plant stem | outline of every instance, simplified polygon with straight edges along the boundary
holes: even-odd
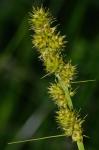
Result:
[[[73,109],[73,106],[71,98],[69,94],[68,87],[66,85],[64,89],[65,91],[65,95],[67,96],[69,108],[72,109]],[[78,150],[85,150],[84,147],[84,146],[83,142],[77,142]]]
[[[83,142],[77,142],[78,149],[81,150],[85,150]]]
[[[58,74],[57,77],[64,92],[66,97],[66,100],[68,104],[69,109],[72,110],[73,108],[72,100],[71,99],[68,89],[69,88],[65,85],[64,84],[62,81],[60,76]]]
[[[65,93],[66,98],[68,105],[69,109],[72,110],[73,109],[73,105],[69,92],[68,87],[65,85],[64,84],[61,80],[61,77],[57,75],[58,81],[59,79],[60,84],[63,89]],[[85,150],[83,142],[79,141],[77,142],[78,150]]]
[[[73,106],[71,98],[69,93],[68,88],[67,86],[64,86],[64,90],[68,103],[68,107],[69,105],[70,110],[73,109]]]
[[[65,92],[66,97],[67,96],[69,108],[72,109],[73,109],[73,106],[71,98],[69,94],[68,87],[66,85],[64,88]],[[77,142],[78,150],[85,150],[84,147],[84,146],[83,142]]]

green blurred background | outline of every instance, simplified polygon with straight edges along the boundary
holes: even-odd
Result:
[[[56,108],[49,96],[47,92],[48,83],[53,81],[53,77],[49,77],[42,79],[40,78],[45,75],[45,71],[43,67],[42,63],[38,58],[38,54],[36,50],[32,48],[32,31],[30,30],[30,26],[28,22],[29,18],[29,14],[32,10],[32,6],[40,6],[42,3],[44,7],[49,8],[53,15],[53,16],[57,18],[58,29],[63,34],[67,35],[67,41],[68,41],[66,49],[64,53],[68,59],[72,58],[72,63],[77,65],[78,73],[77,80],[96,79],[95,82],[82,83],[73,85],[77,90],[76,94],[73,99],[73,103],[75,107],[78,111],[81,107],[81,116],[84,117],[87,113],[88,115],[84,124],[84,134],[90,137],[88,138],[84,138],[84,141],[86,150],[99,150],[99,86],[98,88],[99,80],[99,0],[34,0],[1,0],[0,3],[0,150],[61,150],[76,150],[77,148],[75,143],[72,143],[71,138],[57,138],[48,140],[38,141],[28,143],[11,145],[7,145],[7,142],[15,140],[21,140],[28,139],[34,137],[42,137],[44,136],[60,134],[61,132],[57,125],[55,121],[55,112]]]

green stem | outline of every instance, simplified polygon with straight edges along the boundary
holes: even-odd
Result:
[[[59,79],[60,84],[64,91],[65,92],[66,100],[68,104],[69,109],[72,110],[73,109],[73,105],[69,92],[68,87],[65,85],[64,84],[62,81],[60,76],[58,75],[57,74],[58,81]],[[84,147],[84,146],[83,142],[78,141],[77,143],[78,149],[79,150],[85,150]]]
[[[61,86],[64,91],[67,103],[70,110],[74,109],[73,108],[73,106],[71,98],[69,92],[68,87],[65,85],[64,84],[62,81],[60,76],[58,74],[57,77],[59,81]]]
[[[77,142],[78,149],[81,150],[85,150],[83,142]]]
[[[72,109],[73,109],[73,106],[71,98],[69,93],[68,88],[67,86],[64,86],[64,90],[65,94],[68,104],[69,108]]]
[[[73,106],[71,98],[69,94],[68,87],[66,86],[64,87],[66,98],[67,96],[68,101],[68,105],[70,109],[73,109]],[[77,142],[78,150],[85,150],[84,147],[84,146],[83,142]]]

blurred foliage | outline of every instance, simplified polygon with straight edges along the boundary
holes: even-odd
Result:
[[[29,18],[29,12],[31,12],[33,6],[40,6],[42,3],[44,7],[49,8],[52,13],[57,19],[57,23],[61,25],[58,28],[62,34],[66,34],[68,42],[64,55],[69,59],[71,58],[73,64],[77,64],[78,71],[77,80],[96,79],[96,81],[87,83],[73,84],[74,88],[77,88],[77,93],[74,98],[73,103],[77,109],[81,108],[81,113],[83,118],[87,113],[88,115],[84,124],[84,134],[90,137],[89,139],[85,138],[84,142],[86,146],[86,150],[98,150],[99,144],[99,121],[98,117],[99,111],[99,86],[98,88],[99,80],[99,13],[99,0],[41,0],[1,0],[0,3],[0,149],[3,150],[42,150],[46,149],[51,150],[58,150],[63,149],[72,150],[77,149],[75,143],[72,143],[70,138],[61,138],[35,142],[13,145],[7,145],[7,142],[15,140],[20,140],[27,139],[33,137],[39,137],[58,134],[61,133],[57,126],[54,118],[55,114],[54,110],[55,108],[47,93],[47,87],[49,84],[49,82],[53,80],[53,77],[49,77],[42,79],[40,78],[45,75],[45,71],[43,67],[42,62],[38,59],[38,55],[37,51],[33,48],[31,40],[32,31],[30,30],[30,26],[28,22]]]

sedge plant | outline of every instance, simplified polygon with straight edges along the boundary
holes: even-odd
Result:
[[[57,31],[57,27],[55,25],[53,28],[53,21],[55,20],[52,16],[48,10],[47,11],[42,7],[38,8],[33,8],[33,11],[31,15],[31,26],[34,32],[33,38],[32,42],[34,47],[38,50],[40,55],[39,58],[42,60],[46,70],[47,74],[54,74],[55,78],[55,82],[50,84],[48,91],[51,95],[52,99],[57,106],[58,107],[58,111],[56,113],[56,120],[58,124],[61,128],[65,136],[71,136],[73,141],[77,142],[78,148],[80,150],[84,150],[83,139],[83,133],[82,124],[84,121],[84,119],[81,119],[79,113],[73,108],[73,104],[71,99],[74,94],[75,94],[72,90],[71,84],[76,74],[76,66],[71,65],[71,60],[65,62],[62,56],[62,52],[67,42],[65,39],[65,36],[61,36],[59,31],[58,33]]]
[[[64,136],[71,137],[73,141],[77,143],[78,149],[79,150],[85,150],[83,142],[83,136],[84,138],[82,125],[84,121],[84,117],[83,120],[80,116],[79,112],[73,107],[72,98],[76,92],[72,90],[72,83],[87,82],[85,81],[74,81],[75,77],[77,73],[76,66],[72,65],[71,60],[64,60],[62,55],[62,51],[63,51],[67,42],[65,39],[65,36],[60,35],[60,32],[57,31],[57,26],[53,26],[53,23],[55,20],[52,16],[50,12],[42,7],[36,7],[38,8],[33,8],[33,10],[31,14],[31,18],[30,20],[31,24],[31,28],[34,32],[33,38],[32,40],[33,46],[37,49],[39,53],[39,57],[43,62],[44,66],[46,70],[46,74],[45,76],[53,74],[55,76],[55,80],[54,83],[50,83],[50,86],[48,87],[48,91],[54,103],[57,105],[58,111],[56,111],[56,120],[58,124],[58,125],[61,129],[63,134],[59,135],[52,136],[26,140],[22,141],[11,142],[8,144],[20,143],[24,142],[40,140],[45,139],[60,137]],[[94,81],[92,80],[86,80],[89,81]]]

